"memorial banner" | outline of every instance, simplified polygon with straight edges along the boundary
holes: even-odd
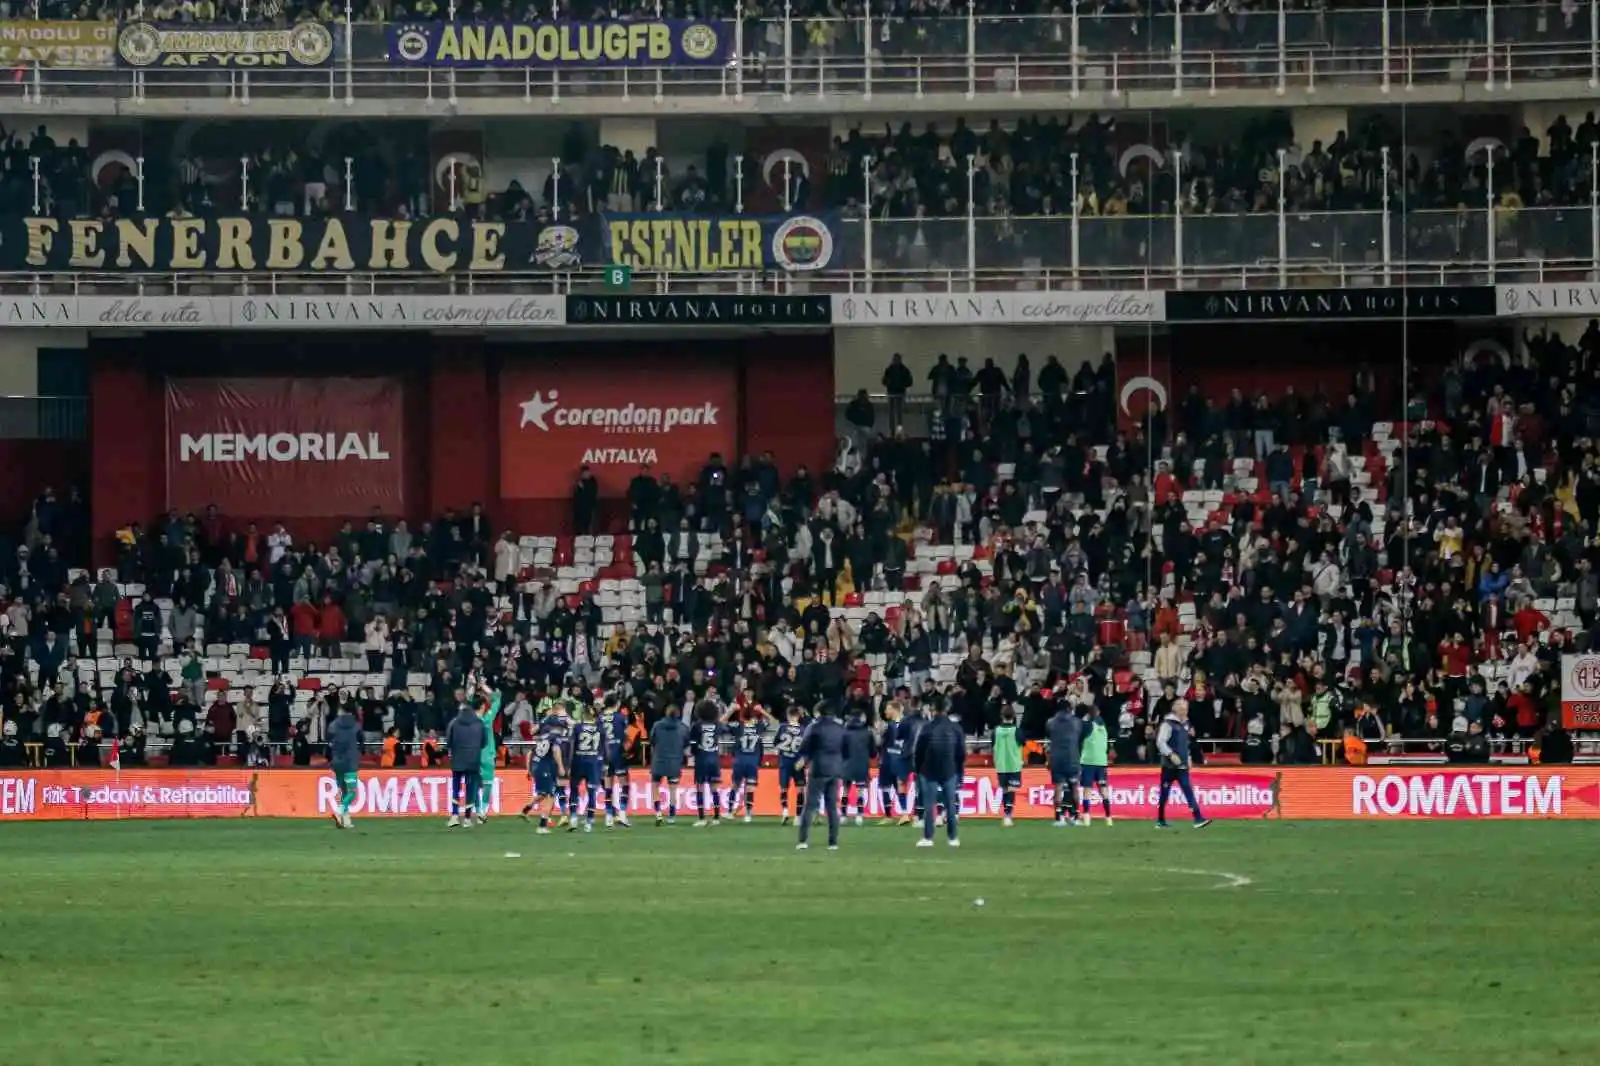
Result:
[[[102,68],[112,66],[117,35],[115,22],[10,19],[0,22],[0,66],[39,66],[49,68]]]
[[[399,378],[238,377],[234,378],[169,378],[166,383],[166,433],[167,507],[180,512],[200,511],[213,503],[227,514],[256,516],[288,514],[325,518],[372,511],[404,514],[403,386]]]
[[[623,22],[435,22],[398,25],[387,29],[390,61],[401,65],[435,67],[483,67],[496,66],[574,68],[721,66],[729,61],[733,43],[732,24],[674,19],[647,19]]]
[[[1266,767],[1197,768],[1192,775],[1197,795],[1208,817],[1227,819],[1387,820],[1452,819],[1600,819],[1600,767],[1485,767],[1367,770],[1335,767],[1276,768]],[[0,770],[0,821],[236,817],[330,818],[337,807],[337,784],[327,770],[218,770]],[[357,817],[446,817],[449,813],[449,770],[371,770],[361,772],[353,813]],[[1120,822],[1152,820],[1160,793],[1159,770],[1149,766],[1110,767],[1113,811]],[[1001,790],[992,770],[974,770],[962,780],[960,811],[963,818],[995,819],[1001,815]],[[1016,795],[1016,817],[1037,820],[1053,819],[1053,792],[1044,769],[1029,768]],[[491,808],[496,814],[517,810],[531,798],[526,773],[511,771],[498,775]],[[654,796],[647,771],[632,769],[624,802],[632,813],[651,813]],[[755,796],[755,814],[769,818],[781,812],[776,769],[763,769]],[[686,783],[676,790],[679,813],[693,817],[699,810],[699,789]],[[1168,817],[1186,819],[1187,811],[1174,788],[1169,796]],[[866,814],[875,818],[884,814],[881,795],[873,789]],[[732,788],[720,789],[723,809],[731,809]]]
[[[278,68],[326,66],[333,58],[335,37],[330,27],[318,22],[301,22],[289,28],[255,28],[222,24],[163,23],[139,21],[123,24],[117,38],[117,55],[121,64],[133,67]]]

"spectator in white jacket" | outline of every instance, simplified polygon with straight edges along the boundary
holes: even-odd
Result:
[[[382,671],[385,658],[390,648],[390,632],[386,618],[382,615],[376,615],[364,625],[364,639],[363,643],[368,665],[368,672],[377,673]]]
[[[502,587],[518,572],[518,544],[510,531],[505,531],[495,544],[493,578]]]

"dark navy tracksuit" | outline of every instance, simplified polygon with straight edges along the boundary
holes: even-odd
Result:
[[[844,767],[844,727],[835,716],[828,714],[817,718],[810,725],[802,741],[799,757],[805,760],[807,781],[805,805],[798,823],[799,843],[807,843],[811,821],[819,808],[826,809],[829,847],[837,845],[840,825],[839,786]]]

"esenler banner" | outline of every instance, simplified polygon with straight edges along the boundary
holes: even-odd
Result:
[[[732,463],[738,444],[738,381],[736,368],[724,361],[609,353],[582,360],[567,358],[506,364],[499,380],[501,496],[508,499],[554,499],[568,496],[581,467],[588,464],[607,498],[623,497],[632,478],[647,464],[684,487],[695,481],[712,452]]]
[[[1600,767],[1477,767],[1397,769],[1301,768],[1207,768],[1194,771],[1195,788],[1208,816],[1219,819],[1306,819],[1417,820],[1440,819],[1600,819]],[[249,771],[245,770],[151,771],[0,771],[0,820],[160,819],[218,817],[324,818],[335,808],[338,793],[331,773],[299,770]],[[449,771],[442,770],[373,770],[362,773],[355,812],[360,817],[443,817],[449,814]],[[1114,812],[1120,820],[1136,822],[1153,819],[1159,795],[1159,771],[1149,767],[1110,768]],[[989,820],[1000,815],[1001,793],[993,771],[969,773],[961,791],[962,816]],[[1044,770],[1026,770],[1016,809],[1019,818],[1042,820],[1053,818],[1049,780]],[[530,799],[527,775],[506,769],[498,776],[493,809],[514,812]],[[755,797],[757,815],[776,816],[781,805],[775,770],[765,771]],[[652,811],[652,788],[644,771],[633,771],[626,803],[635,814]],[[687,784],[678,790],[679,811],[691,814],[698,810],[699,792]],[[1169,802],[1169,818],[1183,819],[1188,812],[1175,792]],[[868,797],[874,818],[882,814],[881,795]],[[723,806],[727,810],[731,790],[723,789]]]
[[[404,510],[404,471],[402,451],[403,387],[399,378],[377,377],[343,378],[236,377],[232,378],[169,378],[166,384],[167,505],[184,512],[215,504],[225,513],[253,516],[335,517],[369,512],[376,507],[390,514]]]

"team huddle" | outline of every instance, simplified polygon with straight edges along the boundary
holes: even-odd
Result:
[[[861,825],[878,799],[882,825],[923,823],[923,845],[931,845],[935,825],[946,824],[950,845],[958,845],[959,794],[966,761],[966,738],[939,698],[920,702],[886,701],[875,724],[859,705],[842,721],[831,704],[819,703],[808,717],[791,705],[781,720],[742,693],[730,706],[710,697],[692,705],[688,722],[672,708],[649,731],[650,800],[657,825],[676,822],[685,769],[692,771],[694,826],[719,825],[725,814],[752,822],[770,732],[776,760],[782,824],[798,821],[802,849],[809,826],[826,813],[833,847],[842,817]],[[630,772],[627,756],[630,716],[613,695],[596,705],[553,695],[541,701],[525,759],[532,797],[520,813],[546,835],[564,822],[568,832],[592,832],[599,815],[607,827],[629,828]],[[1098,797],[1106,825],[1113,824],[1106,726],[1093,706],[1080,709],[1064,699],[1044,727],[1056,826],[1088,826]],[[484,824],[495,800],[496,749],[492,739],[502,695],[484,681],[473,679],[447,732],[452,775],[450,828]],[[349,829],[358,787],[361,731],[353,715],[343,714],[329,727],[330,761],[339,791],[335,823]],[[993,760],[1005,827],[1013,826],[1026,749],[1014,710],[1007,708],[993,734]],[[1157,739],[1164,760],[1158,826],[1164,826],[1167,785],[1180,787],[1198,825],[1206,824],[1189,784],[1187,732],[1182,705]],[[733,752],[726,813],[723,808],[723,743]]]

